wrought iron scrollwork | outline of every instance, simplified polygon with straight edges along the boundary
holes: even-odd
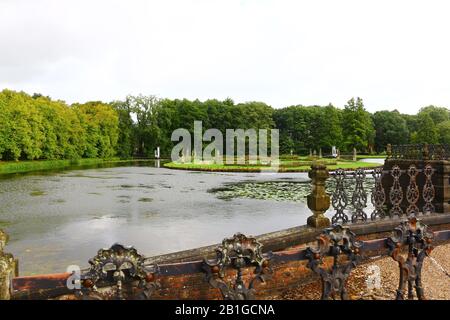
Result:
[[[418,299],[423,300],[425,297],[421,281],[421,275],[424,258],[429,255],[432,249],[431,243],[433,238],[433,233],[427,231],[427,226],[415,217],[411,217],[394,229],[394,233],[387,241],[390,256],[399,264],[400,278],[399,285],[396,296],[396,300],[403,300],[406,283],[408,283],[408,299],[414,299],[413,288],[415,288]],[[408,247],[408,253],[406,258],[400,254],[403,247]]]
[[[90,268],[81,275],[81,290],[76,290],[75,294],[79,299],[88,300],[122,300],[126,299],[137,300],[145,300],[150,298],[153,293],[160,285],[155,281],[156,272],[158,274],[158,265],[144,265],[144,256],[140,255],[134,247],[127,247],[120,244],[115,244],[108,249],[100,249],[95,257],[89,260]],[[100,291],[100,287],[106,288]]]
[[[204,259],[203,264],[203,269],[206,273],[206,279],[212,287],[220,289],[222,295],[225,300],[245,300],[254,299],[255,288],[254,287],[256,281],[264,282],[270,275],[270,269],[269,264],[272,254],[270,253],[262,254],[262,245],[254,237],[247,237],[243,234],[237,233],[231,238],[227,238],[222,241],[222,245],[216,249],[216,258],[213,260]],[[254,272],[255,276],[250,279],[247,287],[243,279],[243,269],[248,267],[254,267]],[[225,279],[227,269],[233,269],[238,271],[233,285],[228,284]]]
[[[416,216],[419,215],[419,209],[417,205],[417,201],[419,200],[420,195],[419,188],[416,182],[416,178],[419,172],[415,165],[411,165],[408,169],[407,173],[410,178],[410,182],[407,188],[406,194],[406,198],[408,202],[409,205],[406,210],[407,216],[412,215]]]
[[[352,195],[352,204],[355,210],[351,217],[352,223],[357,222],[358,220],[367,221],[367,215],[364,211],[364,209],[367,205],[367,193],[365,192],[363,183],[364,183],[366,175],[364,169],[357,169],[353,174],[355,181],[355,187],[354,191]]]
[[[401,187],[400,182],[399,180],[402,173],[400,167],[396,165],[392,167],[391,171],[391,175],[393,178],[393,185],[391,186],[389,195],[391,204],[392,204],[392,208],[390,210],[390,216],[392,217],[396,215],[401,216],[402,216],[404,212],[400,206],[403,200],[403,191]]]
[[[382,168],[377,168],[373,170],[372,175],[374,179],[375,183],[371,195],[371,201],[374,207],[374,209],[371,215],[371,220],[375,220],[380,217],[381,219],[385,218],[385,214],[384,205],[386,200],[386,196],[385,191],[382,184],[383,170]]]
[[[427,214],[432,213],[436,210],[432,202],[434,200],[435,194],[435,189],[432,180],[432,176],[434,172],[434,170],[430,164],[427,164],[424,169],[423,171],[425,176],[425,183],[423,189],[423,199],[425,203],[425,204],[423,208],[423,214]]]
[[[324,230],[321,235],[317,238],[319,247],[315,248],[308,247],[306,250],[306,255],[309,261],[307,266],[321,277],[322,285],[322,300],[336,299],[337,296],[344,300],[348,300],[348,295],[345,284],[350,273],[360,260],[360,249],[363,244],[355,239],[355,234],[350,231],[349,227],[336,224],[331,227]],[[326,256],[332,256],[333,262],[331,268],[321,267],[323,260]],[[339,264],[339,256],[341,253],[347,255],[347,260],[343,263]]]
[[[345,210],[348,204],[348,198],[345,191],[345,186],[346,172],[342,169],[338,169],[334,174],[334,178],[336,182],[336,186],[334,191],[332,195],[332,205],[336,212],[332,218],[332,223],[339,223],[337,222],[347,223],[349,219],[347,215],[345,214]]]
[[[388,158],[399,159],[422,160],[448,160],[450,157],[450,145],[446,144],[408,144],[404,145],[387,145],[387,152]]]

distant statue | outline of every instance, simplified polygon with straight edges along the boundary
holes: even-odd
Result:
[[[160,158],[160,147],[158,146],[155,150],[155,158],[158,159]]]
[[[313,155],[314,159],[317,155],[316,150],[314,150]]]
[[[290,149],[290,154],[292,157],[293,153],[293,149]]]
[[[337,153],[336,146],[332,146],[332,157],[336,158],[337,157]]]
[[[357,161],[357,155],[356,148],[353,148],[353,161]]]
[[[389,159],[392,155],[392,145],[390,144],[388,144],[386,148],[386,152]]]
[[[319,148],[319,158],[322,158],[322,150],[323,149]]]

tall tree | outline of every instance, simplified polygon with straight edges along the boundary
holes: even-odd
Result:
[[[384,151],[387,144],[404,144],[408,143],[410,134],[407,125],[406,121],[398,111],[394,110],[395,111],[378,111],[373,114],[373,121],[375,128],[376,132],[375,137],[375,148],[378,153]]]
[[[431,116],[427,113],[419,113],[418,118],[418,130],[413,137],[414,137],[413,142],[418,143],[425,143],[434,144],[438,142],[438,131]]]
[[[450,120],[450,113],[448,109],[447,108],[432,106],[434,105],[431,105],[420,109],[418,114],[428,114],[436,125],[440,123],[445,121]]]
[[[344,108],[342,120],[343,120],[342,124],[344,139],[344,144],[348,152],[354,148],[355,148],[359,151],[365,152],[370,150],[373,144],[375,132],[370,114],[365,109],[362,99],[358,97],[356,100],[353,98],[348,101]]]
[[[160,129],[158,125],[157,117],[161,100],[154,96],[149,96],[139,95],[137,96],[127,96],[125,103],[129,109],[136,115],[136,120],[137,122],[135,128],[136,145],[137,153],[141,156],[145,156],[150,157],[154,155],[155,148],[159,145],[160,134]]]
[[[112,107],[116,110],[118,117],[118,130],[119,132],[117,146],[117,155],[121,158],[127,159],[132,157],[134,153],[136,137],[135,136],[136,131],[134,122],[131,115],[132,111],[127,103],[120,101],[115,101],[111,103]]]
[[[75,104],[72,106],[76,112],[80,120],[80,122],[86,132],[86,142],[84,156],[90,158],[97,158],[95,157],[106,158],[113,157],[116,153],[116,148],[119,134],[118,129],[118,124],[119,122],[117,113],[110,105],[98,101],[94,102],[88,102],[84,104]]]
[[[450,120],[448,120],[442,122],[437,125],[437,129],[439,136],[439,143],[444,144],[449,144],[450,146]]]

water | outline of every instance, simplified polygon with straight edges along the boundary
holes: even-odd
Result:
[[[6,249],[19,259],[20,275],[58,272],[65,272],[68,265],[76,264],[86,268],[88,259],[94,256],[99,248],[111,246],[115,242],[133,246],[147,256],[162,254],[217,243],[237,232],[254,235],[304,224],[311,213],[304,202],[240,198],[222,199],[209,190],[240,182],[286,181],[299,182],[308,182],[307,173],[263,174],[195,172],[172,170],[150,166],[132,166],[128,164],[124,166],[15,175],[0,179],[0,227],[10,235],[10,241]]]
[[[375,163],[384,164],[385,160],[385,158],[366,158],[364,159],[358,160],[364,162]]]

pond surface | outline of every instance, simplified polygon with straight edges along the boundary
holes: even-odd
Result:
[[[358,160],[364,162],[375,163],[384,164],[385,160],[385,158],[365,158],[360,160]]]
[[[255,235],[304,224],[310,212],[305,203],[296,199],[261,199],[236,197],[223,199],[210,190],[238,183],[247,182],[287,181],[296,183],[309,181],[306,173],[265,174],[193,172],[158,168],[152,163],[145,166],[125,166],[16,175],[0,178],[0,227],[10,235],[10,241],[6,249],[19,259],[20,275],[26,275],[55,272],[65,272],[68,265],[76,264],[86,268],[88,259],[94,256],[99,248],[111,246],[115,242],[133,246],[147,256],[162,254],[217,243],[237,232]]]

